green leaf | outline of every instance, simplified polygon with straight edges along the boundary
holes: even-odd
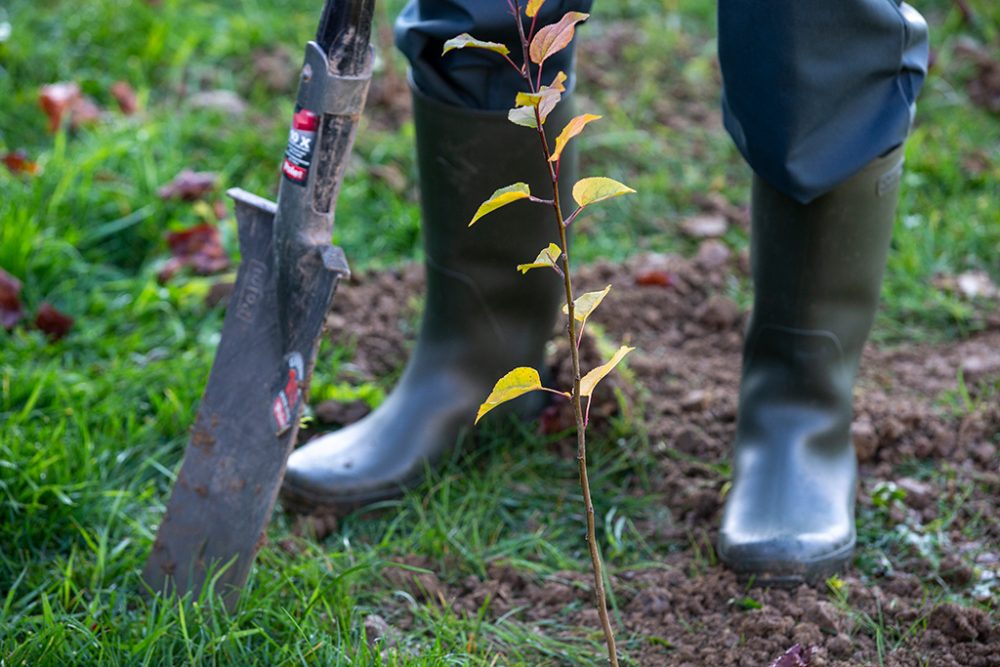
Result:
[[[529,392],[543,389],[540,381],[540,377],[537,371],[530,367],[517,367],[498,380],[489,396],[479,407],[475,422],[476,423],[487,413],[496,407]]]
[[[488,200],[482,203],[469,224],[470,227],[478,220],[485,215],[512,202],[530,197],[530,187],[525,183],[519,182],[495,191]]]
[[[600,366],[593,369],[589,372],[581,379],[580,388],[580,396],[591,396],[598,383],[612,371],[622,360],[628,354],[636,348],[622,345],[615,353],[610,361]]]
[[[527,264],[519,264],[516,269],[525,274],[531,269],[540,268],[555,267],[557,262],[562,254],[562,250],[556,243],[550,243],[548,247],[540,251],[534,262]]]
[[[495,52],[506,56],[509,52],[508,47],[501,43],[483,41],[475,38],[466,32],[445,42],[442,54],[442,56],[453,50],[468,48],[477,48]]]
[[[580,134],[586,125],[591,122],[602,118],[602,116],[590,114],[585,114],[574,117],[564,128],[556,139],[555,148],[548,161],[558,161],[562,151],[571,139]]]
[[[591,177],[582,179],[575,184],[572,192],[574,199],[580,207],[582,207],[615,197],[635,192],[636,191],[615,180],[604,177]]]
[[[523,127],[536,128],[537,124],[534,106],[520,106],[515,108],[510,109],[508,113],[508,118],[510,122]]]
[[[529,17],[535,17],[543,4],[544,4],[545,0],[528,0],[526,11],[526,15]]]
[[[587,292],[574,300],[574,319],[582,323],[594,312],[609,292],[612,286],[608,285],[604,290],[599,291]],[[564,305],[562,310],[564,314],[568,314],[568,306]]]
[[[573,39],[576,25],[590,17],[587,13],[571,11],[566,13],[558,22],[541,28],[536,34],[531,43],[529,50],[530,59],[536,64],[540,64],[549,57],[567,47]]]

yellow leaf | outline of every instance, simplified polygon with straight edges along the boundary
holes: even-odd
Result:
[[[501,43],[478,40],[466,32],[445,42],[442,54],[442,56],[453,50],[468,48],[477,48],[492,51],[506,56],[509,52],[508,47]]]
[[[479,207],[469,225],[470,227],[480,218],[489,213],[514,201],[530,197],[530,187],[525,183],[516,183],[509,186],[496,190],[487,201],[483,202]]]
[[[485,401],[480,405],[475,422],[476,423],[487,413],[496,407],[529,392],[542,389],[539,373],[534,369],[529,367],[518,367],[509,372],[496,383],[492,391]]]
[[[549,86],[543,86],[542,89],[549,88],[557,90],[561,92],[565,92],[565,83],[568,78],[564,71],[559,71]]]
[[[576,25],[590,17],[587,13],[571,11],[566,13],[557,23],[546,26],[540,29],[532,40],[529,50],[530,59],[537,64],[541,64],[545,59],[567,47],[573,39]]]
[[[598,383],[612,371],[621,361],[626,355],[636,348],[625,346],[621,346],[615,353],[610,361],[600,366],[593,369],[589,372],[581,379],[580,390],[581,396],[591,396]]]
[[[592,314],[610,291],[612,285],[608,285],[604,290],[591,292],[587,292],[574,300],[574,319],[582,323]],[[568,306],[563,305],[563,314],[568,314]]]
[[[604,177],[592,177],[582,179],[574,185],[572,193],[575,201],[581,207],[615,197],[635,192],[636,191],[615,180]]]
[[[545,0],[528,0],[526,11],[526,15],[529,17],[535,17],[543,4],[544,4]]]
[[[518,92],[516,96],[515,103],[518,106],[536,106],[542,101],[542,95],[537,93]]]
[[[525,274],[532,269],[539,268],[554,267],[562,254],[561,248],[556,243],[550,243],[548,247],[540,251],[534,262],[527,264],[519,264],[516,269]]]
[[[572,138],[580,134],[586,125],[591,122],[602,118],[602,116],[590,114],[583,114],[572,119],[564,128],[556,140],[554,151],[549,160],[554,162],[560,158],[561,153],[564,148]]]

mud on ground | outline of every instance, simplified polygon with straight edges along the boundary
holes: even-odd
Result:
[[[624,621],[622,636],[638,633],[652,639],[629,654],[642,665],[768,665],[797,644],[798,652],[779,665],[875,665],[920,665],[978,667],[1000,664],[1000,632],[995,604],[1000,598],[1000,520],[996,506],[1000,491],[1000,404],[995,393],[1000,379],[1000,313],[984,312],[984,329],[959,342],[867,349],[855,398],[856,417],[853,429],[863,480],[859,493],[860,531],[888,536],[886,551],[871,550],[833,585],[786,590],[750,588],[715,563],[711,549],[726,482],[723,472],[734,430],[742,332],[747,314],[724,295],[733,276],[745,272],[745,263],[711,240],[694,259],[660,256],[637,257],[623,265],[598,264],[584,268],[576,279],[577,290],[601,289],[610,282],[615,289],[594,317],[595,331],[610,344],[625,342],[638,348],[629,358],[630,379],[619,376],[596,397],[592,411],[596,427],[619,407],[610,389],[616,384],[628,395],[656,453],[655,489],[670,512],[670,520],[637,526],[649,536],[678,546],[662,559],[665,568],[620,571],[612,578]],[[401,367],[414,335],[412,321],[423,280],[418,266],[400,270],[365,274],[340,290],[330,319],[339,341],[356,343],[354,370],[362,376],[382,376]],[[562,622],[596,628],[587,572],[563,572],[540,581],[535,576],[496,564],[485,581],[473,576],[456,586],[443,583],[434,575],[396,571],[397,583],[432,603],[445,603],[474,615],[488,597],[493,618],[520,607],[516,618],[528,623],[558,616]],[[316,409],[325,419],[343,423],[362,417],[365,406],[326,404]],[[549,431],[573,423],[569,413],[552,407],[541,422]],[[923,583],[933,581],[963,604],[927,600]],[[587,367],[601,359],[593,336],[584,347]],[[566,380],[570,372],[565,363],[550,370]],[[567,358],[560,347],[552,359]]]

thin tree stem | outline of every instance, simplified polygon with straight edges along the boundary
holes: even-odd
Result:
[[[619,667],[613,628],[608,613],[602,566],[596,534],[595,513],[592,501],[587,464],[586,435],[586,418],[582,407],[581,392],[581,375],[578,338],[576,326],[574,298],[570,268],[570,258],[567,227],[561,209],[558,177],[554,165],[549,159],[551,155],[537,104],[535,108],[536,125],[553,188],[552,204],[560,236],[562,250],[563,278],[568,314],[568,325],[567,336],[571,353],[573,380],[572,401],[576,423],[578,451],[577,456],[580,482],[585,508],[587,538],[592,564],[597,609],[604,634],[611,667]]]

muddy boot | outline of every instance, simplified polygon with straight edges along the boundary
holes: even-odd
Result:
[[[315,439],[291,454],[282,490],[285,508],[306,512],[342,513],[373,502],[394,497],[420,482],[426,469],[454,446],[463,430],[473,422],[477,409],[501,375],[520,365],[542,368],[544,347],[551,335],[564,289],[558,276],[546,270],[519,274],[515,265],[532,261],[545,246],[560,239],[551,207],[525,202],[514,203],[467,227],[475,211],[497,188],[524,181],[541,197],[551,197],[551,182],[534,131],[509,123],[506,112],[480,111],[447,106],[414,91],[414,111],[422,208],[427,291],[421,329],[414,351],[397,387],[375,411],[354,425]],[[552,112],[545,125],[551,143],[571,116],[571,101],[566,99]],[[568,201],[576,170],[575,153],[562,157],[563,201]],[[519,414],[538,412],[544,404],[544,394],[538,391],[510,405]]]
[[[727,497],[717,549],[721,560],[738,573],[755,576],[757,583],[786,585],[822,580],[849,562],[855,543],[854,509],[858,468],[851,438],[852,390],[862,350],[874,319],[893,223],[903,158],[901,146],[875,161],[828,193],[803,206],[756,178],[753,185],[752,270],[755,292],[754,309],[745,341],[732,485]]]

